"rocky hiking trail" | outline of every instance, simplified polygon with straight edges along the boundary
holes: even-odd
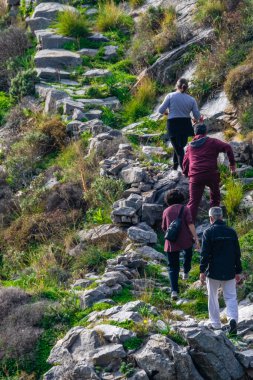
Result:
[[[168,146],[164,143],[161,132],[148,132],[141,121],[118,129],[107,126],[102,120],[103,109],[120,110],[121,104],[117,97],[93,98],[87,97],[91,79],[100,78],[100,84],[112,74],[110,68],[92,67],[79,74],[79,69],[83,60],[96,56],[102,45],[104,61],[117,57],[117,46],[101,33],[93,32],[87,37],[87,46],[75,51],[67,50],[66,46],[74,42],[73,38],[61,36],[51,26],[58,13],[67,9],[78,12],[74,7],[56,2],[42,2],[37,5],[27,22],[37,41],[37,50],[34,60],[40,83],[36,85],[36,92],[46,115],[53,115],[61,111],[70,141],[78,141],[84,132],[90,135],[86,159],[93,155],[99,158],[99,176],[124,181],[125,187],[122,198],[113,203],[111,211],[111,223],[77,231],[75,244],[67,250],[70,257],[78,257],[88,244],[103,244],[118,254],[107,260],[103,274],[91,271],[75,281],[69,290],[79,300],[84,317],[80,326],[75,326],[54,345],[48,359],[51,369],[43,376],[44,380],[118,380],[122,379],[139,380],[231,380],[253,378],[253,307],[250,295],[240,303],[239,310],[238,338],[231,339],[222,331],[212,331],[203,325],[206,320],[206,289],[198,282],[198,270],[199,254],[195,252],[189,281],[180,282],[182,297],[176,302],[171,302],[166,257],[162,252],[162,240],[160,226],[166,192],[177,187],[188,197],[188,181],[181,173],[171,170]],[[180,63],[191,46],[201,45],[213,39],[213,28],[193,29],[191,17],[196,1],[176,2],[179,27],[184,38],[181,45],[165,53],[140,75],[140,80],[147,75],[153,75],[163,83],[167,81],[170,74]],[[201,111],[205,116],[211,134],[224,138],[223,130],[228,124],[239,131],[240,127],[234,109],[221,89],[215,93],[214,97],[203,105]],[[243,178],[244,173],[252,169],[253,147],[251,143],[234,141],[232,143],[238,165],[238,174],[244,185],[253,184],[253,178]],[[197,229],[200,237],[207,224],[208,201],[203,199]],[[246,192],[240,207],[244,210],[253,206],[253,194],[251,190]],[[60,182],[54,172],[46,184],[52,188]],[[196,66],[190,64],[183,74],[190,79]],[[98,8],[88,5],[85,13],[93,18]],[[151,0],[147,4],[156,6],[164,2]],[[157,114],[155,110],[147,119],[156,120]],[[135,11],[136,15],[146,9],[145,5]],[[221,163],[226,164],[225,158],[221,156]],[[141,147],[136,149],[136,139]]]

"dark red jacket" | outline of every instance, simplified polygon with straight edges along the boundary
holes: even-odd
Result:
[[[218,172],[217,160],[219,153],[226,153],[228,157],[231,166],[235,165],[235,161],[233,152],[232,148],[229,144],[214,138],[209,137],[202,135],[196,135],[193,140],[188,146],[184,157],[183,166],[183,174],[188,177],[198,176],[201,174],[213,174]]]

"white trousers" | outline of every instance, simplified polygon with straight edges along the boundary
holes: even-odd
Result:
[[[236,284],[235,279],[226,281],[215,280],[207,277],[206,279],[208,295],[208,302],[209,318],[211,323],[214,328],[220,328],[221,326],[220,317],[220,313],[218,299],[218,291],[221,287],[223,291],[223,295],[227,310],[227,316],[229,320],[233,319],[238,323],[238,308],[236,288]]]

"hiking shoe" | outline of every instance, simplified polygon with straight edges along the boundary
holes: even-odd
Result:
[[[237,324],[235,320],[233,319],[231,319],[229,323],[229,328],[228,333],[231,335],[235,335],[233,336],[237,335]]]
[[[184,280],[188,280],[189,278],[189,273],[183,273],[182,276],[183,281]]]
[[[172,301],[173,300],[177,300],[178,298],[178,292],[174,291],[172,291],[171,296]]]
[[[211,325],[213,324],[209,322],[210,323],[206,323],[204,326],[211,330],[221,330],[221,326],[217,326]]]

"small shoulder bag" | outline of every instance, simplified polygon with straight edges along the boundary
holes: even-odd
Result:
[[[165,239],[171,242],[176,242],[177,239],[179,235],[182,225],[182,218],[184,210],[184,206],[182,206],[182,207],[177,218],[173,221],[170,224],[165,234]]]

